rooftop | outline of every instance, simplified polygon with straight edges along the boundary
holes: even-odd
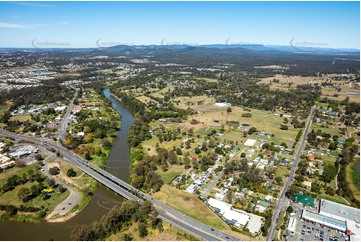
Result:
[[[360,222],[360,209],[355,208],[337,203],[330,201],[322,199],[321,198],[320,207],[320,214],[321,214],[332,217],[337,219],[344,220],[348,219],[349,220],[358,221],[359,224]]]

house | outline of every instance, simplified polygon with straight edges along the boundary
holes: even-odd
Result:
[[[266,201],[262,200],[258,200],[256,207],[256,211],[257,210],[262,213],[264,213],[270,205],[270,203]]]
[[[74,106],[72,109],[73,112],[76,113],[81,111],[82,109],[82,105],[80,104],[81,105]]]
[[[311,189],[312,185],[312,182],[308,181],[304,181],[303,184],[306,188]]]
[[[192,193],[196,191],[199,187],[196,185],[193,184],[189,186],[186,190],[187,192]]]
[[[222,194],[226,195],[228,191],[228,189],[226,188],[222,188],[221,191]]]
[[[280,162],[280,165],[286,165],[290,162],[289,161],[285,159],[281,159],[283,160]]]
[[[268,195],[265,197],[265,201],[272,203],[270,202],[272,202],[274,198],[270,195]]]
[[[312,154],[308,154],[307,156],[311,162],[312,161],[315,160],[315,156]]]
[[[225,197],[225,195],[221,193],[216,193],[215,196],[216,199],[220,201],[223,201]]]
[[[181,176],[179,176],[175,178],[172,182],[173,185],[178,185],[181,180]]]

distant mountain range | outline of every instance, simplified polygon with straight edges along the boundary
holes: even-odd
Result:
[[[278,45],[236,44],[211,44],[207,45],[118,45],[109,47],[91,48],[0,48],[0,51],[26,51],[41,50],[48,51],[46,50],[57,51],[74,51],[79,52],[101,50],[108,52],[126,51],[127,50],[131,51],[138,50],[146,50],[167,49],[174,50],[215,49],[226,49],[244,51],[250,50],[251,51],[259,51],[263,52],[272,51],[270,52],[279,51],[286,52],[297,53],[330,54],[355,54],[360,53],[360,49],[344,48],[332,48],[310,47],[306,46]]]

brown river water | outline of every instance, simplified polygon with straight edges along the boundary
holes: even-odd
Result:
[[[98,220],[110,209],[115,205],[120,203],[123,199],[122,197],[117,195],[100,184],[86,208],[68,221],[61,223],[51,223],[45,222],[35,223],[8,221],[0,223],[0,240],[70,240],[70,233],[73,227],[78,224],[88,224],[96,220]],[[130,153],[130,149],[127,143],[127,138],[128,132],[133,121],[133,114],[117,100],[110,95],[110,91],[108,89],[104,91],[105,96],[112,101],[112,105],[122,117],[122,122],[120,130],[119,130],[108,160],[105,170],[117,177],[128,182],[129,178]]]

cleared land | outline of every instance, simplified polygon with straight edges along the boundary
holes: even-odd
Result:
[[[356,102],[360,102],[360,88],[359,84],[350,83],[346,80],[338,80],[332,79],[339,76],[335,74],[326,75],[321,77],[313,77],[309,76],[305,77],[299,76],[292,76],[277,74],[273,77],[263,78],[258,84],[265,84],[269,85],[273,89],[280,89],[286,91],[290,88],[294,88],[298,85],[307,84],[316,84],[320,85],[324,82],[331,83],[335,87],[329,86],[322,87],[322,93],[321,97],[327,97],[327,98],[340,101],[345,99],[347,95],[350,99],[350,101]],[[278,82],[273,82],[274,78],[280,81]]]
[[[246,240],[250,240],[250,237],[236,232],[232,231],[229,226],[204,204],[197,198],[194,195],[167,185],[163,185],[160,191],[154,194],[154,198],[172,207],[185,214],[206,224],[215,228],[219,229],[223,231],[231,234],[235,236]]]

